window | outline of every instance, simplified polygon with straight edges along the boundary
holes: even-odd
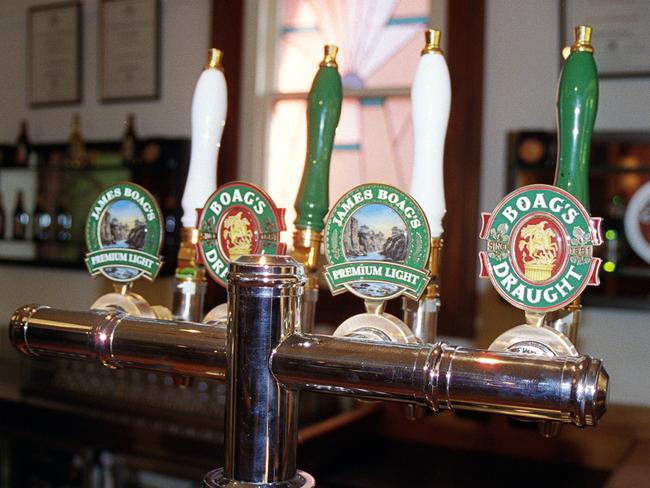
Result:
[[[279,206],[287,209],[287,223],[291,228],[295,217],[293,206],[303,169],[306,146],[306,98],[312,81],[323,55],[323,46],[331,42],[339,47],[338,62],[345,95],[339,124],[336,134],[330,170],[330,204],[334,203],[344,192],[361,183],[380,182],[392,184],[409,191],[413,147],[410,106],[410,88],[424,41],[423,30],[431,24],[432,0],[311,0],[282,0],[277,3],[276,15],[268,37],[274,43],[269,107],[268,136],[264,180],[266,188]],[[444,18],[436,21],[444,25]]]
[[[445,190],[447,198],[441,284],[443,305],[439,322],[442,334],[469,336],[473,334],[477,264],[476,253],[480,170],[485,3],[478,0],[273,0],[265,1],[247,0],[245,5],[241,87],[241,106],[235,117],[240,116],[238,146],[239,160],[227,159],[219,169],[236,167],[237,177],[258,183],[267,190],[279,206],[287,209],[287,223],[291,229],[282,238],[290,245],[294,212],[293,207],[305,158],[305,99],[326,43],[334,43],[340,47],[338,59],[344,86],[344,104],[336,136],[330,174],[330,204],[353,185],[375,181],[387,182],[407,190],[410,182],[412,143],[409,91],[421,48],[425,25],[440,27],[452,83],[452,104],[445,156]],[[361,310],[359,300],[343,295],[336,298],[336,306],[328,293],[321,293],[318,308],[326,311],[328,323],[338,322]],[[214,32],[221,32],[224,22],[223,16],[214,16]],[[393,300],[388,306],[390,312],[399,316],[399,301]]]

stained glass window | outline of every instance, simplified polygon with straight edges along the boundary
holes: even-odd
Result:
[[[330,173],[330,205],[351,187],[368,182],[385,182],[408,191],[412,160],[412,136],[409,92],[423,43],[423,31],[430,23],[432,0],[282,0],[282,12],[276,43],[277,54],[274,99],[269,136],[269,163],[267,167],[267,188],[278,205],[287,209],[287,223],[290,228],[295,218],[293,206],[302,173],[306,147],[306,96],[322,56],[324,44],[332,43],[340,46],[337,59],[346,97],[343,104],[340,122],[336,133]],[[305,96],[295,97],[296,92]]]

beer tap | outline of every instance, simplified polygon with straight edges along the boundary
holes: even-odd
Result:
[[[297,420],[300,391],[310,391],[368,399],[400,402],[428,408],[435,412],[446,410],[468,410],[541,420],[553,420],[578,426],[595,426],[606,411],[608,378],[601,361],[587,357],[547,357],[470,349],[439,343],[402,343],[378,336],[368,337],[362,329],[346,337],[311,334],[300,332],[302,297],[306,280],[304,268],[289,256],[247,255],[229,264],[228,291],[228,328],[176,320],[166,321],[129,316],[117,311],[73,312],[34,304],[17,309],[10,319],[10,340],[19,351],[30,356],[59,357],[100,363],[110,368],[132,368],[227,381],[224,439],[225,467],[209,472],[203,480],[203,488],[253,486],[261,488],[285,487],[314,487],[314,477],[297,469]]]
[[[489,350],[561,357],[577,357],[576,340],[581,311],[580,296],[586,285],[597,285],[600,260],[593,257],[593,246],[602,244],[600,229],[601,219],[588,215],[588,162],[590,145],[598,103],[598,81],[591,43],[591,27],[578,25],[575,29],[575,41],[561,73],[557,95],[558,155],[554,186],[534,185],[517,190],[505,198],[491,215],[484,213],[481,236],[488,241],[487,251],[480,254],[484,274],[488,273],[498,291],[504,298],[525,311],[526,323],[502,333],[491,345]],[[561,423],[546,421],[540,424],[541,433],[547,437],[558,435]]]
[[[589,209],[589,158],[591,141],[598,105],[598,80],[591,42],[592,29],[588,26],[577,26],[574,33],[575,39],[564,65],[558,88],[557,99],[558,157],[554,185],[565,190],[576,197],[585,208]],[[575,345],[580,322],[582,305],[579,297],[562,309],[546,314],[544,324],[563,334]]]
[[[197,228],[200,253],[210,275],[228,286],[227,312],[216,326],[178,317],[169,320],[135,317],[115,309],[76,312],[35,305],[21,307],[11,316],[9,332],[13,345],[25,355],[66,358],[100,363],[109,368],[132,368],[166,372],[182,378],[209,378],[227,382],[224,442],[225,466],[207,473],[202,487],[306,488],[316,486],[313,476],[297,469],[297,432],[300,391],[309,391],[363,399],[393,401],[439,412],[443,410],[465,410],[594,427],[606,411],[609,379],[601,360],[575,354],[527,354],[530,341],[497,350],[470,349],[419,339],[403,321],[384,312],[385,301],[404,296],[416,303],[426,296],[432,275],[430,255],[432,236],[425,212],[413,197],[387,184],[365,184],[349,190],[332,207],[323,231],[326,262],[324,277],[333,295],[349,291],[364,300],[367,311],[342,322],[332,336],[315,334],[303,328],[304,308],[312,307],[307,318],[313,318],[314,301],[304,300],[305,291],[314,290],[318,251],[327,203],[327,165],[340,104],[340,83],[329,48],[314,85],[314,105],[329,107],[335,116],[316,111],[307,111],[326,131],[314,135],[324,149],[307,155],[306,169],[296,205],[298,235],[294,237],[294,253],[307,267],[282,253],[278,235],[282,213],[268,202],[253,186],[238,181],[219,188],[205,202]],[[525,187],[496,209],[493,218],[484,220],[484,236],[489,236],[488,251],[480,258],[490,275],[510,285],[511,301],[519,298],[510,277],[507,233],[540,244],[549,245],[544,227],[561,234],[562,219],[569,220],[574,241],[554,240],[556,252],[562,251],[563,276],[529,298],[539,305],[532,310],[559,309],[570,299],[568,288],[579,294],[598,268],[590,249],[596,239],[594,221],[574,197],[558,188]],[[545,286],[556,270],[535,266],[525,271]],[[513,231],[512,221],[535,206],[553,210],[557,215],[534,211]],[[359,230],[363,227],[377,239],[359,246]],[[259,245],[252,245],[256,230],[261,238]],[[541,233],[524,232],[524,224]]]
[[[220,50],[213,48],[209,52],[209,58],[196,84],[192,102],[192,132],[191,155],[188,174],[182,200],[183,213],[182,220],[181,242],[178,253],[172,311],[174,318],[189,321],[200,321],[202,317],[206,286],[205,269],[199,262],[197,252],[199,233],[197,226],[197,211],[216,188],[216,176],[218,155],[227,111],[227,86],[221,62],[222,54]]]
[[[318,277],[318,263],[322,239],[321,232],[324,227],[324,220],[329,204],[329,169],[335,131],[339,121],[342,102],[342,85],[336,60],[338,48],[334,45],[325,45],[324,50],[324,57],[320,64],[309,93],[307,111],[307,149],[303,174],[295,205],[297,215],[291,255],[306,268],[308,281],[305,289],[303,310],[302,327],[304,331],[311,332],[314,326],[316,306],[319,292]]]
[[[414,335],[424,343],[434,342],[436,337],[438,316],[440,307],[439,282],[440,255],[443,243],[443,233],[442,220],[446,212],[445,204],[443,160],[445,139],[450,112],[451,96],[451,88],[449,72],[440,44],[440,31],[428,28],[425,32],[425,43],[417,69],[411,92],[411,102],[414,137],[414,157],[410,193],[418,200],[424,211],[431,229],[431,254],[429,260],[429,269],[431,273],[431,281],[421,299],[417,302],[406,297],[402,299],[403,320],[413,331]]]
[[[85,262],[88,270],[92,276],[102,275],[113,282],[114,292],[99,297],[91,306],[91,310],[117,310],[133,316],[164,319],[172,317],[169,309],[160,305],[152,305],[142,296],[132,291],[133,282],[142,277],[153,282],[163,264],[159,254],[162,237],[162,214],[153,196],[145,189],[133,183],[125,182],[113,185],[103,190],[91,206],[86,222],[85,231],[87,251]]]

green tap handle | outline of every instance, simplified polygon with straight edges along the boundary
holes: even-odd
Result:
[[[558,151],[558,159],[554,184],[572,194],[588,209],[589,205],[589,189],[588,185],[590,145],[598,106],[598,77],[591,44],[591,27],[578,25],[575,29],[575,40],[561,73],[557,95]]]
[[[342,102],[342,84],[335,58],[338,48],[328,44],[325,48],[325,56],[314,79],[308,98],[307,118],[308,132],[307,151],[303,175],[295,206],[297,216],[295,223],[297,229],[307,229],[319,232],[324,228],[323,220],[328,210],[329,184],[329,169],[334,136],[340,115]]]

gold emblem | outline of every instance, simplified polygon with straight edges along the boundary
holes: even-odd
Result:
[[[234,261],[241,256],[251,254],[251,250],[253,237],[253,233],[250,228],[251,223],[247,218],[242,216],[241,211],[234,215],[228,216],[225,220],[223,225],[224,229],[223,235],[226,242],[230,259]]]
[[[522,254],[522,260],[524,264],[524,273],[526,277],[533,281],[538,282],[548,280],[551,276],[556,262],[558,251],[558,247],[554,240],[557,236],[553,229],[545,227],[547,223],[543,221],[536,224],[528,225],[521,230],[521,238],[518,244],[518,249]]]

